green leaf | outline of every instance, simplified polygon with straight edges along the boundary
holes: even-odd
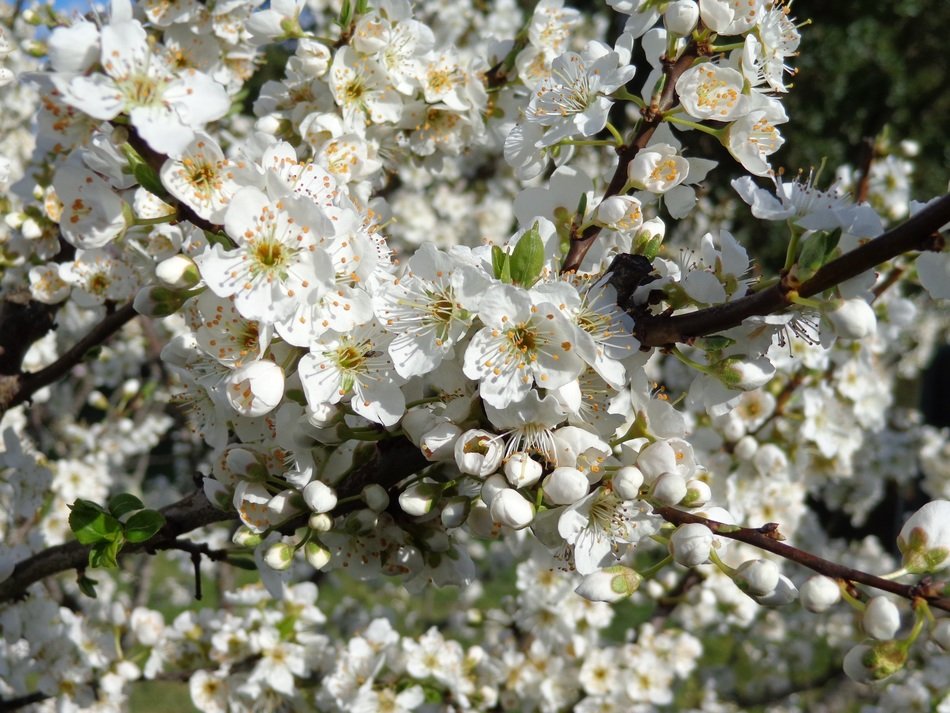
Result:
[[[77,584],[81,592],[85,595],[91,598],[96,598],[97,596],[95,586],[98,582],[82,573],[77,578]]]
[[[150,509],[146,509],[133,514],[126,522],[124,528],[125,536],[129,542],[137,543],[145,541],[149,539],[159,531],[165,523],[165,519],[158,511]]]
[[[225,561],[229,564],[240,569],[251,571],[257,571],[257,564],[251,559],[239,557],[230,557]]]
[[[810,236],[804,241],[798,261],[798,279],[803,281],[808,279],[819,269],[829,261],[837,246],[841,236],[841,228],[831,232],[818,232]]]
[[[529,287],[536,282],[542,271],[544,263],[544,248],[537,222],[534,226],[523,234],[516,245],[511,255],[510,262],[510,269],[511,279],[514,284]]]
[[[79,542],[85,545],[92,544],[102,541],[113,541],[121,535],[121,523],[114,517],[97,504],[86,500],[79,499],[71,506],[71,512],[69,516],[69,525]]]
[[[96,543],[89,552],[89,567],[118,568],[118,555],[125,540],[120,536],[113,541],[101,541]]]
[[[120,518],[127,513],[144,508],[143,502],[138,498],[128,493],[119,493],[108,500],[108,508],[110,513],[117,518]]]
[[[494,277],[510,285],[512,281],[511,274],[511,256],[501,248],[497,246],[492,246],[492,261]]]

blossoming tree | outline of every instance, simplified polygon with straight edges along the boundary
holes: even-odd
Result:
[[[802,29],[782,0],[614,0],[587,15],[553,0],[525,9],[515,3],[285,0],[119,0],[85,16],[21,2],[2,10],[2,87],[0,281],[0,709],[116,710],[157,685],[186,686],[198,710],[443,711],[734,711],[776,703],[774,710],[815,710],[813,688],[837,711],[877,698],[876,710],[950,710],[950,473],[946,432],[927,425],[899,393],[918,378],[947,329],[950,259],[940,229],[950,221],[950,196],[911,202],[897,148],[831,180],[814,174],[789,180],[773,161],[789,118],[783,105]],[[739,169],[731,209],[787,228],[783,265],[755,261],[708,195],[724,160]],[[837,537],[829,521],[844,517],[855,532],[900,496],[894,538]]]

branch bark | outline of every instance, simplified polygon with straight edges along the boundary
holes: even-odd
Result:
[[[373,457],[350,473],[337,489],[341,498],[358,495],[364,486],[370,483],[378,483],[389,490],[399,482],[431,464],[412,443],[402,437],[379,442]],[[237,512],[219,510],[206,499],[202,491],[195,491],[181,500],[161,509],[167,523],[154,537],[144,542],[124,545],[122,555],[156,550],[183,549],[181,535],[207,525],[237,519]],[[87,566],[90,548],[74,541],[48,548],[17,564],[9,578],[0,583],[0,605],[22,597],[31,585],[47,577],[72,569],[81,569]],[[306,523],[307,513],[287,523],[286,527],[289,532]],[[344,513],[349,508],[341,507],[336,514]]]
[[[778,539],[778,524],[770,523],[759,528],[738,527],[666,506],[656,506],[653,511],[674,525],[696,523],[704,525],[717,535],[749,544],[795,562],[814,571],[837,580],[862,584],[912,600],[924,599],[930,606],[950,612],[950,598],[942,596],[941,588],[925,579],[917,585],[907,585],[889,580],[827,560],[784,543]]]
[[[67,374],[72,367],[79,363],[90,349],[103,343],[123,326],[137,316],[131,302],[115,312],[109,314],[86,335],[50,365],[36,372],[14,374],[7,376],[0,376],[0,417],[7,410],[30,399],[36,391],[55,382]]]
[[[950,220],[950,193],[939,199],[905,222],[854,250],[843,255],[820,268],[810,279],[798,284],[791,276],[787,275],[775,285],[732,302],[680,315],[639,316],[633,333],[644,346],[657,347],[689,342],[699,337],[713,334],[741,325],[747,318],[778,313],[790,306],[793,293],[807,298],[818,294],[900,255],[915,250],[941,250],[943,240],[937,231]]]

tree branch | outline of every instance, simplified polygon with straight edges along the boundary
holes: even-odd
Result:
[[[172,549],[207,555],[217,560],[216,552],[194,543],[187,543],[177,538],[186,533],[209,524],[237,519],[237,512],[219,510],[206,499],[202,491],[195,491],[181,500],[161,509],[167,523],[152,539],[141,543],[127,543],[122,550],[121,555]],[[430,465],[418,448],[405,438],[394,438],[379,443],[372,458],[352,471],[337,488],[340,499],[358,494],[368,483],[377,483],[388,489],[407,477]],[[0,583],[0,604],[22,597],[30,586],[43,578],[72,569],[81,569],[87,566],[90,547],[73,541],[48,548],[17,564],[11,576]],[[291,531],[306,523],[309,512],[292,519],[280,529]],[[339,507],[334,514],[342,514],[359,506],[352,503]]]
[[[0,417],[7,410],[29,399],[38,390],[57,381],[68,373],[70,369],[81,361],[89,350],[101,344],[137,315],[131,303],[109,314],[86,335],[50,365],[36,372],[15,374],[8,376],[0,376]]]
[[[950,194],[942,197],[903,223],[878,237],[824,265],[808,280],[799,284],[792,275],[786,275],[775,285],[732,302],[680,315],[649,315],[639,316],[633,333],[644,346],[663,346],[691,341],[696,338],[717,333],[740,325],[748,318],[781,312],[791,304],[791,293],[795,292],[802,297],[810,297],[818,294],[900,255],[915,250],[941,250],[943,240],[936,231],[950,221]]]
[[[687,70],[698,56],[695,45],[691,44],[675,62],[668,62],[664,67],[665,84],[658,102],[643,110],[643,123],[631,143],[618,148],[618,163],[614,173],[602,197],[602,201],[619,193],[627,181],[627,167],[641,149],[645,148],[656,129],[662,122],[662,113],[672,108],[676,100],[675,84],[680,75]],[[601,230],[598,225],[590,225],[578,236],[572,236],[570,246],[562,265],[562,272],[577,271]]]
[[[950,612],[950,598],[942,596],[941,587],[926,579],[915,585],[905,585],[833,562],[781,542],[777,523],[769,523],[759,528],[738,527],[716,521],[667,506],[656,506],[654,512],[675,525],[696,523],[704,525],[717,535],[749,544],[795,562],[814,571],[835,579],[864,585],[912,600],[923,599],[936,608]]]

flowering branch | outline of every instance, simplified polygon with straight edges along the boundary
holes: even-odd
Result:
[[[943,596],[942,587],[926,578],[916,585],[905,585],[836,563],[783,543],[776,523],[768,523],[758,528],[739,527],[716,521],[667,506],[656,506],[653,511],[672,524],[679,525],[691,523],[704,525],[717,535],[749,544],[795,562],[826,576],[851,583],[858,583],[912,600],[922,599],[935,608],[950,611],[950,598]]]
[[[799,283],[791,273],[784,274],[779,282],[766,289],[731,302],[681,315],[642,316],[637,319],[635,335],[644,346],[659,346],[688,342],[698,337],[713,334],[738,326],[749,317],[769,315],[780,312],[792,304],[792,297],[810,297],[818,294],[900,255],[915,250],[941,250],[944,239],[936,232],[950,220],[950,195],[946,195],[920,211],[910,219],[878,237],[826,264],[809,279]]]
[[[663,121],[662,114],[672,108],[676,100],[675,91],[676,81],[682,73],[689,69],[698,56],[695,44],[690,44],[676,61],[665,61],[664,68],[663,89],[658,100],[642,110],[643,122],[633,141],[628,144],[618,147],[619,160],[614,173],[603,195],[603,199],[620,194],[627,182],[627,167],[641,149],[645,148],[656,129]],[[580,235],[572,235],[570,246],[562,265],[562,272],[577,271],[601,230],[600,225],[589,225]]]
[[[35,392],[65,376],[73,366],[81,362],[89,350],[103,343],[123,326],[138,315],[130,303],[109,314],[88,333],[54,362],[46,367],[36,372],[15,374],[8,376],[0,376],[0,415],[7,410],[30,399]]]
[[[216,509],[205,497],[203,491],[195,491],[181,500],[162,509],[166,523],[154,537],[142,543],[129,543],[123,549],[122,554],[168,550],[182,550],[198,556],[204,554],[213,559],[221,559],[220,553],[209,549],[204,545],[179,540],[181,535],[207,525],[237,519],[237,512]],[[350,473],[338,489],[341,499],[359,494],[365,485],[376,482],[387,489],[430,464],[410,441],[399,438],[380,442],[377,446],[373,457]],[[90,548],[74,540],[42,551],[17,564],[10,577],[0,583],[0,605],[22,596],[31,585],[49,576],[72,569],[81,569],[87,566]],[[298,523],[296,518],[286,525],[291,530],[305,523],[306,516]],[[358,505],[340,506],[338,513],[342,514]]]

